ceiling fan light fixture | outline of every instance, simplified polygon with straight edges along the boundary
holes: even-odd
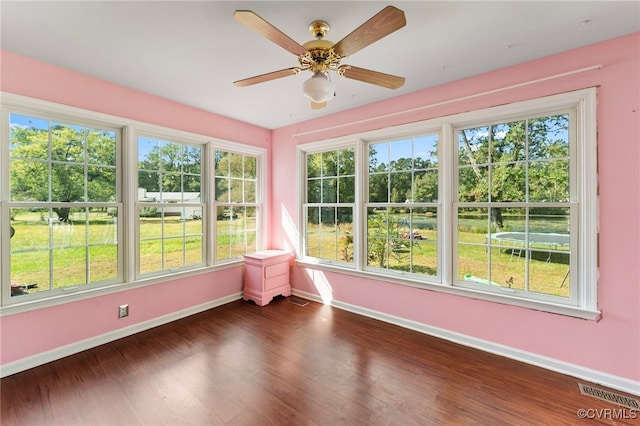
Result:
[[[316,72],[312,77],[303,83],[303,92],[306,97],[313,102],[318,103],[327,102],[333,98],[335,92],[335,88],[333,84],[326,75],[320,72]]]

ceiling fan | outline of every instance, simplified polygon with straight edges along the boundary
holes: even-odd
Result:
[[[335,91],[328,72],[333,71],[340,76],[396,90],[404,84],[405,78],[340,63],[342,59],[349,56],[406,25],[404,12],[392,6],[387,6],[355,30],[336,43],[323,39],[331,27],[324,21],[313,21],[309,28],[315,39],[301,45],[253,12],[248,10],[236,10],[233,16],[235,20],[253,30],[298,57],[299,66],[284,69],[240,80],[234,82],[234,86],[243,87],[297,74],[307,70],[313,73],[312,77],[303,83],[303,93],[311,102],[311,108],[316,109],[325,107],[327,102],[333,98]]]

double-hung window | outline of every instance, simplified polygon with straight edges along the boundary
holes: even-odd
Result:
[[[142,276],[157,273],[188,268],[204,264],[205,260],[203,215],[205,209],[202,200],[202,172],[203,146],[175,140],[165,140],[161,138],[145,135],[138,135],[137,140],[138,163],[137,178],[137,212],[139,236],[138,241],[138,274]]]
[[[260,166],[259,155],[221,150],[215,150],[215,193],[216,235],[216,258],[220,261],[239,259],[242,255],[257,251],[260,244],[259,232],[260,228],[260,188],[258,177]]]
[[[3,285],[3,298],[18,299],[29,293],[33,299],[50,296],[76,289],[94,287],[122,281],[122,250],[119,241],[120,230],[117,219],[121,212],[119,160],[122,129],[116,126],[64,117],[25,113],[12,111],[2,118],[8,120],[9,137],[8,141],[8,161],[2,164],[9,170],[8,200],[3,207],[2,215],[10,219],[1,224],[9,230],[9,268],[10,289]]]
[[[597,270],[597,204],[595,88],[578,91],[349,136],[341,146],[340,140],[306,144],[299,147],[304,168],[301,210],[303,259],[316,267],[340,267],[334,261],[349,262],[352,273],[379,278],[384,275],[385,281],[587,318],[598,316],[596,294]],[[339,160],[342,152],[353,152],[355,167],[349,177],[353,183],[348,202],[344,205],[336,183],[340,181]]]
[[[305,202],[303,206],[306,226],[305,231],[305,254],[329,262],[335,262],[354,265],[354,233],[353,222],[355,195],[355,151],[353,147],[344,148],[314,153],[310,152],[306,156]]]
[[[367,143],[368,160],[366,216],[366,265],[370,268],[381,268],[390,273],[397,271],[408,273],[417,276],[438,277],[438,238],[437,234],[439,210],[438,199],[438,133],[432,133],[379,142]]]
[[[542,300],[575,299],[577,286],[572,285],[571,268],[577,264],[576,237],[572,224],[577,224],[575,185],[571,178],[571,157],[575,158],[575,113],[570,110],[548,115],[532,116],[508,122],[500,122],[456,129],[457,139],[457,192],[454,196],[457,223],[456,242],[456,275],[459,285],[470,283],[472,287],[480,283],[485,291],[508,292]]]

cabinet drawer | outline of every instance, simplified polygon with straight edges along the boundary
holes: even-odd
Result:
[[[267,291],[271,290],[275,288],[287,285],[288,287],[289,283],[289,276],[284,274],[282,275],[276,276],[271,278],[265,279],[264,286],[264,290]]]
[[[269,278],[274,277],[280,275],[288,274],[289,266],[288,262],[284,263],[281,263],[268,266],[265,267],[265,278]]]

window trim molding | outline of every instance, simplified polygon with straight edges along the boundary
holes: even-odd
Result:
[[[597,88],[594,87],[506,104],[382,129],[378,129],[331,139],[297,145],[298,175],[298,221],[300,225],[298,257],[295,262],[302,267],[337,273],[455,295],[591,320],[599,320],[601,316],[597,299],[598,271],[598,224],[597,121]],[[574,109],[576,113],[576,129],[577,153],[571,157],[576,166],[574,174],[578,184],[577,195],[579,203],[576,230],[571,232],[578,241],[578,276],[582,283],[578,288],[577,306],[527,298],[507,293],[494,293],[454,285],[453,266],[454,239],[452,233],[454,207],[453,198],[454,177],[453,156],[454,152],[453,139],[454,128],[468,126],[484,120],[509,120],[562,109]],[[362,161],[365,143],[388,138],[397,138],[412,133],[425,131],[439,129],[442,142],[439,163],[440,194],[445,194],[438,201],[442,210],[442,220],[439,232],[439,246],[442,251],[439,261],[441,283],[412,277],[403,278],[398,274],[384,274],[364,268],[362,264],[362,241],[365,224],[362,218],[363,194],[365,181]],[[361,174],[356,179],[356,208],[353,215],[359,218],[354,227],[358,232],[358,243],[354,244],[355,268],[349,268],[318,259],[304,257],[304,213],[302,209],[305,198],[305,189],[303,179],[305,175],[305,154],[342,148],[355,145],[356,153],[356,169]]]

